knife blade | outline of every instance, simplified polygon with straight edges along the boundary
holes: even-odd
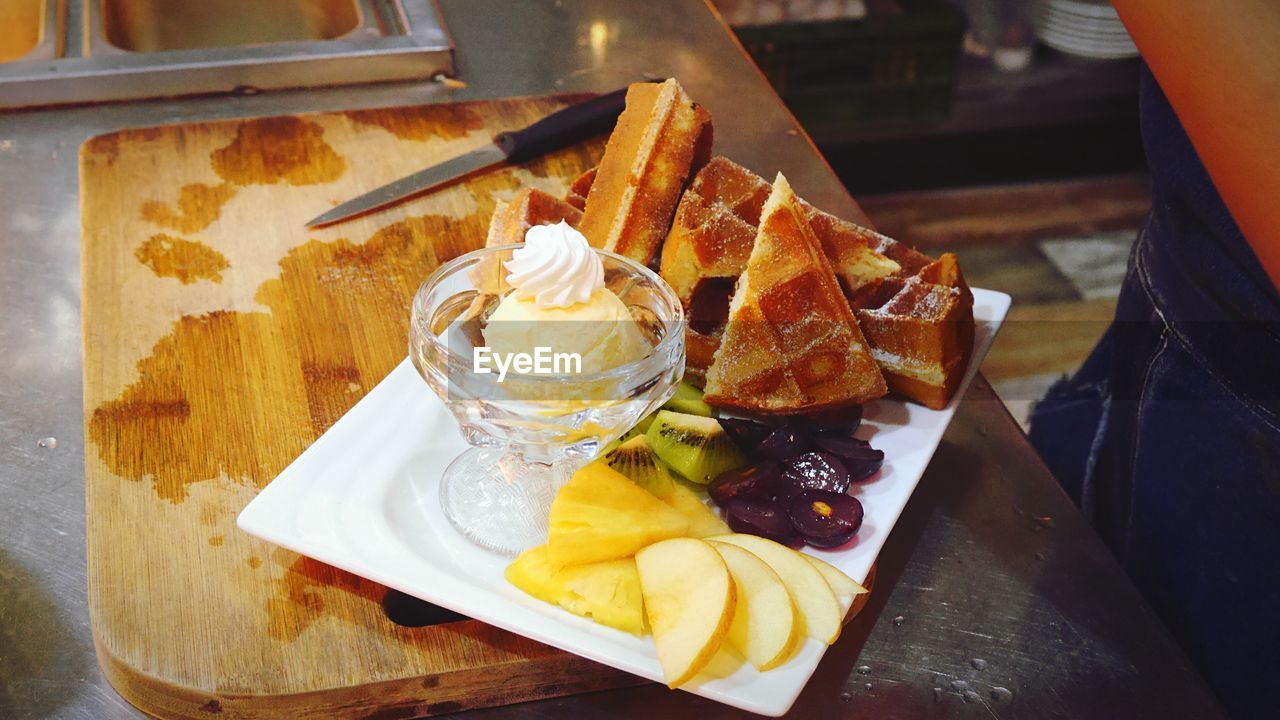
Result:
[[[501,165],[523,162],[605,132],[611,128],[624,108],[627,88],[625,87],[557,111],[520,130],[500,133],[494,137],[492,143],[389,183],[349,200],[314,218],[305,224],[309,228],[331,224],[367,213]]]

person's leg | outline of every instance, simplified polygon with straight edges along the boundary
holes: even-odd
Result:
[[[1056,478],[1102,536],[1108,541],[1122,534],[1127,512],[1129,443],[1136,418],[1136,398],[1143,383],[1144,367],[1155,353],[1164,331],[1138,276],[1134,252],[1118,301],[1116,318],[1081,369],[1071,377],[1054,385],[1031,413],[1029,438]]]
[[[1268,681],[1280,675],[1280,516],[1280,429],[1273,415],[1239,387],[1266,399],[1265,381],[1249,371],[1260,357],[1238,363],[1228,383],[1178,329],[1169,325],[1160,311],[1141,252],[1152,241],[1150,224],[1142,235],[1119,301],[1116,321],[1081,372],[1050,394],[1033,415],[1031,436],[1045,460],[1236,718],[1268,718],[1273,711]],[[1214,350],[1243,345],[1259,331],[1251,323],[1219,321],[1211,337],[1225,339]],[[1262,344],[1255,344],[1255,354],[1267,352]],[[1206,337],[1203,326],[1193,335]]]
[[[1078,372],[1055,383],[1043,398],[1036,403],[1031,414],[1028,436],[1051,471],[1076,504],[1080,505],[1088,467],[1103,428],[1102,424],[1107,411],[1114,340],[1114,326],[1109,328]]]
[[[1131,485],[1123,536],[1112,546],[1132,578],[1204,674],[1226,708],[1238,719],[1276,717],[1271,685],[1280,674],[1280,522],[1280,431],[1246,401],[1227,391],[1172,335],[1152,360],[1138,404],[1132,451]]]

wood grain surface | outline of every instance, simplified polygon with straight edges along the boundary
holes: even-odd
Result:
[[[384,211],[320,230],[304,230],[303,221],[365,190],[486,143],[495,132],[525,125],[566,103],[562,97],[349,112],[126,130],[90,139],[81,150],[82,256],[89,602],[99,659],[114,687],[140,708],[160,717],[410,717],[640,682],[636,678],[471,620],[411,628],[392,622],[384,609],[386,588],[252,538],[235,527],[235,516],[250,499],[405,356],[411,293],[436,265],[481,244],[494,203],[529,185],[560,195],[574,176],[598,160],[602,139],[517,167],[491,172]]]

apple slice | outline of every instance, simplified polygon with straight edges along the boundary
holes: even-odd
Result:
[[[868,592],[868,590],[834,566],[822,560],[806,554],[800,554],[815,567],[827,582],[836,596],[842,612],[842,616],[847,614],[855,599],[859,595]]]
[[[689,681],[710,662],[720,648],[730,628],[736,602],[736,590],[725,563],[709,544],[693,538],[676,538],[658,542],[639,551],[635,557],[646,614],[653,634],[659,660],[669,687],[675,688]]]
[[[781,579],[795,603],[803,622],[803,633],[829,644],[833,643],[838,637],[842,628],[843,615],[840,604],[830,586],[819,571],[801,553],[771,540],[749,534],[731,534],[707,539],[708,541],[728,543],[749,551],[765,562]]]
[[[794,603],[784,584],[775,572],[761,559],[743,548],[725,543],[711,543],[726,564],[736,587],[737,601],[728,636],[728,642],[759,670],[764,671],[779,666],[790,657],[802,636]]]

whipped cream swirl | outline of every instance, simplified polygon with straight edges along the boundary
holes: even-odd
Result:
[[[508,272],[507,281],[514,289],[518,297],[532,299],[541,308],[568,307],[587,300],[597,291],[604,287],[603,263],[580,232],[561,221],[559,224],[534,226],[527,231],[524,246],[513,251],[511,259],[503,263]]]

